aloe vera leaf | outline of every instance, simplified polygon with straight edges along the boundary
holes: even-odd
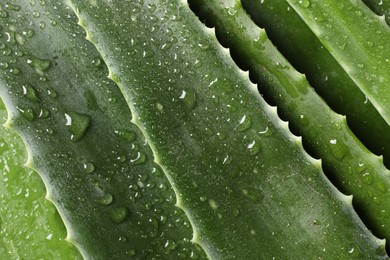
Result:
[[[38,171],[47,186],[47,198],[54,202],[67,228],[67,240],[76,244],[85,259],[118,259],[135,258],[156,259],[205,257],[203,251],[189,241],[192,235],[190,224],[182,211],[174,205],[175,194],[158,166],[153,161],[152,154],[137,127],[131,123],[131,115],[123,96],[115,84],[106,78],[107,71],[94,47],[85,40],[83,31],[77,24],[77,19],[72,11],[60,1],[12,1],[14,7],[6,10],[7,14],[1,20],[2,45],[0,79],[0,93],[10,115],[6,125],[15,129],[20,133],[28,149],[28,161],[26,165]]]
[[[348,125],[354,133],[364,145],[376,154],[384,156],[385,165],[390,166],[390,128],[387,123],[376,110],[361,91],[358,91],[357,86],[317,38],[296,12],[292,9],[286,1],[261,1],[243,0],[242,4],[244,8],[255,22],[257,24],[265,29],[271,41],[276,45],[278,49],[298,71],[305,74],[311,85],[335,112],[346,115]]]
[[[363,0],[364,3],[377,14],[381,16],[384,15],[386,20],[387,24],[390,25],[390,1],[388,0]]]
[[[319,1],[315,0],[286,0],[301,17],[361,90],[367,97],[389,125],[390,121],[390,92],[388,87],[390,83],[389,70],[390,72],[390,50],[387,46],[390,41],[390,30],[383,17],[377,16],[360,1],[341,1],[323,0]]]
[[[44,198],[45,192],[45,188],[37,173],[26,169],[22,166],[26,158],[25,148],[20,137],[11,131],[1,127],[0,130],[0,152],[1,156],[0,163],[0,256],[4,259],[82,259],[77,249],[70,244],[65,242],[66,230],[54,206]],[[4,123],[7,115],[5,108],[0,99],[0,121]]]
[[[177,205],[185,210],[191,221],[194,231],[193,241],[200,244],[211,259],[259,259],[282,258],[352,257],[379,257],[373,250],[380,244],[365,229],[353,211],[350,202],[332,187],[323,176],[318,161],[313,161],[303,150],[298,139],[290,134],[286,125],[277,118],[276,112],[263,101],[254,85],[250,83],[246,75],[237,69],[227,53],[221,49],[214,35],[201,24],[183,1],[97,1],[89,2],[73,0],[71,4],[87,32],[87,38],[95,44],[108,65],[110,78],[117,82],[135,116],[133,120],[142,130],[155,155],[156,162],[160,164],[177,194]],[[330,226],[333,231],[326,231]]]
[[[390,223],[387,213],[387,209],[390,205],[390,200],[387,195],[390,185],[389,172],[384,166],[381,158],[370,153],[349,130],[344,117],[333,112],[309,85],[304,76],[296,71],[276,49],[267,37],[264,31],[256,26],[250,19],[240,4],[235,0],[227,0],[223,2],[211,0],[195,0],[191,2],[197,13],[202,14],[202,18],[207,18],[216,28],[217,33],[227,46],[238,52],[242,60],[248,61],[246,65],[251,68],[251,72],[260,83],[260,92],[265,92],[276,104],[281,113],[285,115],[293,127],[299,129],[303,137],[303,141],[317,156],[323,160],[324,165],[328,170],[328,175],[342,191],[354,195],[354,204],[358,206],[370,227],[374,229],[381,237],[390,238]]]

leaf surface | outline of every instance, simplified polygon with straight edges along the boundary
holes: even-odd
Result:
[[[167,180],[153,160],[153,156],[137,127],[131,123],[131,114],[117,86],[106,78],[107,70],[95,48],[84,39],[84,34],[71,10],[61,1],[13,1],[13,8],[7,7],[6,14],[2,19],[1,33],[7,40],[2,43],[0,79],[0,94],[6,105],[9,116],[6,126],[17,129],[27,146],[29,159],[26,164],[39,172],[47,188],[47,197],[54,202],[65,223],[68,232],[67,240],[75,243],[84,257],[88,259],[123,259],[127,258],[170,259],[197,257],[204,258],[204,253],[190,242],[192,231],[188,220],[180,209],[174,206],[175,196]]]
[[[109,67],[109,77],[117,83],[123,93],[134,116],[133,120],[142,130],[154,153],[156,161],[162,168],[177,194],[177,205],[183,208],[191,221],[194,231],[193,241],[199,243],[211,259],[296,258],[331,257],[344,258],[352,257],[371,258],[380,257],[375,240],[365,229],[353,211],[349,200],[333,188],[324,177],[319,164],[305,154],[298,139],[290,134],[286,126],[277,116],[275,110],[266,104],[246,75],[237,69],[226,52],[220,48],[215,36],[202,26],[183,1],[94,1],[90,2],[71,0],[72,5],[87,33],[87,38],[95,44]]]
[[[387,45],[390,41],[390,29],[383,18],[377,16],[360,1],[307,0],[286,0],[301,17],[348,74],[367,97],[389,125],[390,123],[390,91],[388,87],[390,83],[389,73],[390,69],[390,50]]]
[[[82,259],[77,249],[70,244],[64,242],[66,231],[62,221],[59,216],[54,206],[44,198],[45,194],[45,188],[40,178],[36,172],[26,169],[22,166],[26,158],[26,154],[24,145],[21,139],[13,131],[0,127],[0,152],[1,156],[0,165],[0,253],[1,258],[16,259]],[[7,118],[7,113],[3,104],[0,99],[0,117],[3,124]]]
[[[358,88],[354,82],[333,57],[302,19],[286,1],[279,1],[243,0],[242,3],[244,8],[250,15],[254,22],[265,29],[271,41],[276,45],[278,49],[298,71],[305,74],[311,85],[315,90],[335,112],[346,115],[348,125],[354,133],[364,145],[376,154],[384,156],[385,164],[390,166],[390,127],[377,111],[366,97]]]
[[[350,131],[343,117],[333,112],[311,87],[303,75],[297,72],[276,49],[268,39],[264,31],[258,28],[250,19],[241,5],[237,4],[235,0],[226,0],[222,3],[217,0],[195,0],[191,2],[198,8],[198,12],[216,27],[217,34],[227,45],[238,53],[256,79],[260,84],[260,91],[270,97],[277,105],[282,114],[286,116],[292,126],[300,131],[304,142],[316,156],[322,159],[330,177],[334,180],[336,185],[349,194],[353,194],[355,202],[370,225],[377,233],[386,238],[390,238],[390,224],[388,216],[384,213],[390,205],[390,200],[387,195],[390,185],[389,172],[384,166],[381,158],[370,153]]]

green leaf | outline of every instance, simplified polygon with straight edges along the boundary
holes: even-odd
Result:
[[[316,156],[322,159],[327,170],[328,176],[345,192],[354,196],[354,203],[358,206],[366,220],[381,237],[390,238],[390,223],[388,217],[385,213],[390,204],[390,200],[387,195],[390,185],[389,172],[384,166],[381,158],[370,153],[359,141],[349,129],[343,117],[333,112],[313,90],[303,75],[297,72],[276,49],[268,39],[264,31],[260,30],[250,19],[241,5],[237,5],[235,0],[225,0],[223,4],[214,0],[198,0],[191,2],[199,8],[198,12],[208,18],[209,22],[216,26],[217,35],[224,39],[224,43],[237,52],[254,77],[260,84],[260,91],[270,97],[276,104],[279,110],[288,120],[292,126],[302,134],[304,142]]]
[[[307,0],[286,0],[301,17],[357,85],[387,122],[390,125],[390,92],[388,87],[390,83],[389,75],[390,67],[390,49],[386,47],[390,41],[390,37],[389,28],[384,19],[375,15],[360,1]]]
[[[135,257],[152,259],[204,257],[203,251],[191,243],[192,230],[187,218],[179,208],[175,207],[175,195],[159,166],[154,163],[152,154],[137,127],[131,123],[131,114],[117,86],[106,78],[107,70],[93,46],[84,39],[84,34],[71,10],[60,1],[46,2],[13,1],[19,10],[7,9],[7,17],[2,18],[1,34],[8,38],[0,55],[3,68],[0,72],[0,93],[6,105],[9,115],[6,125],[15,129],[21,134],[27,146],[29,159],[26,165],[38,171],[47,187],[47,198],[53,201],[65,223],[67,230],[67,240],[75,243],[84,257],[92,259],[120,259]],[[41,252],[32,252],[30,258],[39,258]],[[55,238],[61,234],[52,234]],[[70,252],[67,257],[73,257]]]
[[[337,192],[323,177],[319,163],[308,157],[301,147],[299,139],[292,136],[271,107],[266,104],[246,75],[237,69],[226,52],[220,48],[214,35],[202,26],[186,5],[180,1],[87,2],[72,0],[72,5],[87,33],[87,38],[95,44],[108,65],[110,78],[118,84],[135,116],[133,120],[142,130],[154,153],[156,162],[160,164],[176,193],[178,206],[182,207],[191,221],[194,231],[193,241],[199,243],[211,258],[220,259],[239,258],[309,258],[316,257],[345,258],[353,256],[365,258],[377,256],[375,242],[371,236],[361,237],[359,232],[364,232],[352,210],[350,201]],[[325,231],[331,226],[332,232]]]
[[[62,221],[59,216],[54,206],[44,198],[45,194],[45,187],[36,172],[23,168],[23,162],[26,158],[25,148],[21,139],[13,132],[4,128],[0,128],[0,170],[1,168],[0,180],[0,256],[10,259],[28,259],[32,257],[39,259],[81,259],[77,249],[70,244],[64,242],[66,231]],[[3,104],[0,100],[0,117],[2,122],[5,122],[7,114]]]
[[[387,22],[387,24],[389,24],[390,26],[390,1],[388,0],[363,0],[363,2],[377,14],[382,16],[383,15],[384,15]]]
[[[271,41],[276,45],[278,49],[289,62],[299,71],[305,74],[311,85],[315,90],[335,112],[346,115],[348,125],[354,133],[364,145],[376,154],[384,156],[385,165],[390,165],[390,128],[387,123],[376,110],[371,103],[342,68],[300,17],[289,5],[286,1],[280,1],[242,0],[243,6],[255,23],[264,28]]]

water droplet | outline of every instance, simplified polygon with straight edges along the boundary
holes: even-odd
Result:
[[[101,67],[103,63],[101,59],[99,58],[94,59],[92,60],[92,64],[96,67]]]
[[[2,53],[2,54],[6,56],[10,56],[12,52],[12,50],[8,48],[5,48]]]
[[[309,0],[299,0],[298,2],[302,7],[306,8],[310,7],[311,4]]]
[[[35,90],[31,85],[27,84],[22,86],[23,94],[23,96],[30,100],[31,101],[36,102],[40,102],[39,98],[38,98]]]
[[[135,164],[138,165],[144,163],[146,160],[146,156],[145,154],[141,152],[137,152],[137,157],[134,159],[130,160],[130,162]]]
[[[127,251],[127,255],[131,256],[135,256],[136,254],[136,250],[135,249],[131,249]]]
[[[196,94],[194,90],[190,89],[186,90],[183,90],[179,99],[181,99],[187,109],[189,109],[189,110],[194,108],[196,104]]]
[[[127,240],[128,239],[124,236],[120,236],[118,240],[120,242],[125,243]]]
[[[33,121],[35,117],[34,113],[32,109],[25,109],[17,108],[21,113],[23,117],[30,121]]]
[[[43,75],[43,72],[49,69],[51,65],[51,64],[50,60],[38,59],[40,58],[29,56],[27,59],[27,63],[34,68],[35,68],[35,70],[39,75]]]
[[[7,9],[15,11],[19,11],[21,8],[19,5],[11,4],[12,3],[7,3],[5,6]]]
[[[41,109],[39,113],[39,118],[40,118],[44,119],[49,117],[50,113],[50,111],[45,109]]]
[[[381,181],[378,181],[377,185],[376,185],[379,191],[383,192],[381,193],[386,193],[388,189],[387,188],[385,183]]]
[[[5,10],[0,10],[0,17],[3,18],[8,18],[9,15],[7,11]]]
[[[363,172],[362,179],[364,183],[369,185],[373,183],[373,178],[369,172],[365,172],[364,174]]]
[[[211,208],[215,210],[219,207],[218,206],[215,200],[211,199],[208,200],[210,201],[208,201]]]
[[[201,196],[200,199],[200,201],[205,202],[207,199],[207,197],[203,196]]]
[[[247,149],[249,150],[249,154],[253,156],[258,154],[260,152],[261,148],[261,146],[259,140],[254,140],[256,141],[253,141],[247,145]]]
[[[86,132],[90,124],[90,118],[88,115],[76,113],[74,112],[68,112],[70,113],[65,113],[66,123],[66,125],[71,134],[71,141],[76,142],[82,139]]]
[[[147,232],[149,237],[154,238],[158,236],[158,231],[159,225],[158,220],[154,218],[151,218],[147,221],[149,222],[147,226]]]
[[[177,248],[177,244],[173,241],[171,240],[167,240],[164,246],[166,249],[171,250],[175,250]]]
[[[20,73],[20,70],[17,68],[12,68],[9,70],[12,74],[17,75],[21,74]]]
[[[131,131],[123,130],[118,130],[114,132],[121,138],[129,142],[133,142],[136,138],[136,136],[135,132]]]
[[[103,196],[98,199],[97,200],[98,203],[105,206],[110,205],[113,201],[113,195],[110,193],[105,193]],[[123,213],[119,213],[118,216],[120,217],[119,215]],[[115,220],[114,221],[115,223]]]
[[[27,32],[23,32],[23,35],[25,35],[29,38],[30,38],[34,35],[34,31],[30,29],[30,30],[25,31]]]
[[[118,224],[123,223],[126,218],[128,214],[128,212],[127,208],[123,207],[117,207],[119,208],[115,208],[111,211],[110,216],[112,221]]]
[[[87,162],[83,164],[83,168],[86,173],[93,173],[95,169],[95,165],[91,162]]]
[[[340,161],[342,161],[347,154],[348,152],[348,147],[343,143],[339,142],[338,143],[336,139],[331,139],[330,142],[329,147],[331,152],[334,157]]]
[[[40,12],[36,10],[33,12],[33,17],[37,18],[40,17]]]
[[[242,132],[250,128],[252,123],[250,117],[246,115],[244,115],[240,120],[239,124],[236,129],[241,132]]]
[[[50,98],[54,99],[58,97],[56,96],[58,96],[56,91],[51,89],[47,89],[47,93],[50,97]]]

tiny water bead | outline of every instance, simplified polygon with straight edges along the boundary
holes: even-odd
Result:
[[[121,138],[129,142],[133,142],[136,138],[136,136],[135,132],[130,130],[131,131],[125,130],[117,130],[113,132],[115,132],[115,134],[116,134]]]
[[[91,162],[87,162],[83,164],[83,168],[86,173],[93,173],[95,170],[95,165]]]
[[[128,209],[124,207],[118,207],[113,209],[112,209],[110,213],[110,217],[112,221],[118,224],[123,223],[124,221],[128,215]]]
[[[35,102],[40,102],[40,100],[37,95],[35,90],[31,85],[27,84],[22,86],[23,96],[30,100],[30,101]]]
[[[137,152],[137,154],[136,158],[135,158],[131,160],[130,161],[130,162],[136,164],[134,165],[138,165],[144,163],[146,160],[146,156],[145,154],[141,152]]]
[[[190,89],[186,90],[182,90],[182,92],[179,98],[183,103],[187,109],[191,110],[195,107],[197,98],[196,93],[194,90]]]
[[[239,122],[239,124],[236,129],[238,130],[236,131],[242,132],[250,128],[252,124],[251,119],[249,116],[245,115],[243,116],[242,116]]]
[[[50,60],[46,60],[37,58],[38,57],[29,56],[27,59],[27,64],[28,64],[34,68],[36,72],[40,75],[42,75],[44,71],[48,70],[50,68],[51,64]]]
[[[311,3],[309,0],[299,0],[298,2],[302,7],[306,8],[310,7]]]
[[[58,95],[56,91],[51,89],[47,89],[47,94],[48,94],[50,98],[54,99],[57,98]]]
[[[35,118],[34,112],[33,110],[29,108],[30,109],[26,109],[20,108],[19,107],[17,108],[20,113],[21,113],[23,117],[30,121],[33,121]]]
[[[17,11],[19,11],[21,8],[21,6],[14,4],[8,2],[5,6],[8,10]]]
[[[90,116],[84,114],[80,114],[75,112],[67,112],[69,113],[65,113],[66,125],[71,134],[71,139],[73,142],[77,142],[81,140],[84,136],[89,126],[91,121]]]
[[[110,193],[105,193],[103,196],[97,199],[97,202],[102,205],[106,206],[110,205],[113,201],[113,195]]]
[[[255,140],[253,141],[247,145],[247,149],[248,149],[250,155],[254,156],[258,154],[260,152],[261,148],[260,142],[259,140]]]
[[[44,119],[48,118],[50,114],[50,111],[46,109],[44,109],[42,108],[39,113],[38,117]]]

